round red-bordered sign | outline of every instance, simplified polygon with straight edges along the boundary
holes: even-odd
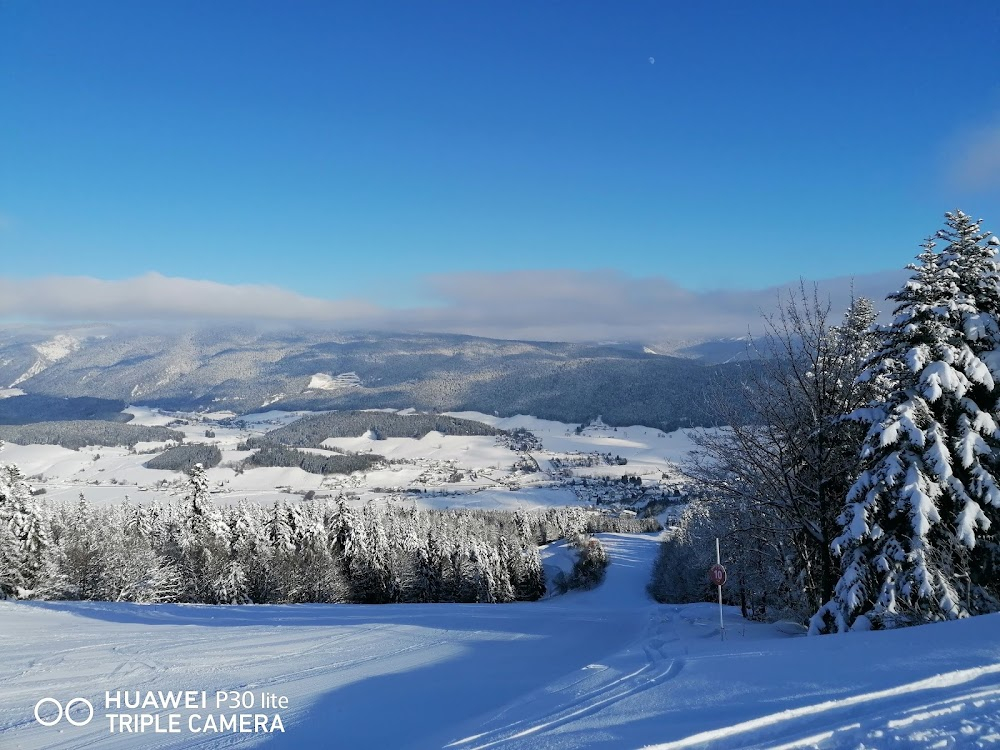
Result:
[[[709,578],[712,584],[720,587],[725,584],[727,577],[725,568],[720,564],[713,564],[709,570]]]

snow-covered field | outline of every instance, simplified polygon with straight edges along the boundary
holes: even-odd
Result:
[[[906,630],[811,638],[789,635],[774,626],[744,622],[734,609],[726,609],[726,641],[720,639],[717,608],[710,604],[658,605],[644,591],[656,546],[655,536],[601,535],[612,557],[606,580],[599,588],[529,603],[498,605],[320,605],[221,607],[210,606],[0,602],[0,748],[342,747],[347,748],[643,748],[973,748],[1000,744],[1000,615]],[[106,708],[107,693],[182,690],[205,691],[207,707],[135,710]],[[279,714],[284,733],[192,733],[241,711],[228,707],[229,692],[216,709],[216,691],[237,691],[270,728]],[[32,714],[37,701],[50,697],[65,703],[78,696],[94,703],[93,722],[41,727]],[[177,733],[111,733],[109,714],[161,714],[160,728],[170,727],[168,713],[177,714]],[[38,711],[45,723],[56,717],[55,704],[46,701]],[[79,723],[88,715],[78,702],[70,715]],[[260,708],[262,693],[275,707]]]
[[[656,547],[655,536],[602,535],[612,558],[606,581],[598,589],[511,605],[318,605],[238,607],[101,603],[0,602],[0,748],[344,747],[349,748],[674,748],[955,748],[1000,746],[1000,615],[902,631],[805,638],[791,629],[747,622],[733,609],[725,610],[725,641],[714,605],[658,605],[645,592]],[[540,471],[525,474],[514,466],[523,456],[492,438],[427,435],[421,439],[336,438],[325,443],[343,450],[380,453],[394,463],[362,474],[325,477],[283,467],[236,471],[225,463],[247,457],[237,443],[291,422],[302,414],[270,411],[234,423],[229,413],[181,415],[135,407],[135,424],[169,425],[185,433],[185,441],[217,444],[224,464],[209,471],[213,501],[296,499],[311,489],[321,496],[347,492],[361,502],[421,489],[407,497],[435,507],[535,507],[587,503],[579,483],[640,476],[643,488],[683,487],[679,466],[693,445],[688,430],[668,434],[646,427],[577,426],[520,416],[505,419],[477,413],[453,414],[508,429],[528,428],[542,443],[528,452]],[[166,444],[139,444],[136,451],[99,445],[77,451],[51,446],[6,444],[0,451],[0,463],[15,462],[49,500],[74,500],[81,491],[93,503],[177,497],[188,491],[185,475],[142,466]],[[558,542],[543,554],[548,573],[572,566],[572,555]],[[82,700],[60,722],[57,707],[78,698],[94,705],[92,722]],[[178,691],[191,691],[194,704],[163,708],[163,700],[182,699]],[[110,701],[153,700],[145,708],[114,708]],[[253,731],[256,714],[271,732]]]
[[[310,490],[320,496],[352,493],[361,501],[390,498],[414,489],[422,493],[408,496],[426,507],[542,507],[554,505],[589,504],[589,498],[579,496],[568,486],[572,480],[641,476],[645,487],[676,487],[684,481],[678,466],[692,446],[689,430],[666,433],[647,427],[608,427],[599,423],[576,433],[577,426],[521,416],[502,419],[474,412],[451,414],[507,429],[526,427],[542,441],[542,449],[530,453],[541,471],[532,474],[513,470],[521,456],[492,437],[447,436],[433,431],[420,439],[402,438],[374,439],[370,435],[353,438],[330,438],[324,445],[353,452],[385,455],[390,465],[362,473],[322,476],[294,468],[256,468],[240,472],[234,466],[252,453],[236,449],[242,441],[285,425],[308,413],[275,411],[248,415],[235,422],[233,413],[167,413],[144,407],[128,407],[135,425],[167,426],[184,434],[184,443],[214,444],[222,451],[222,463],[208,471],[212,500],[222,503],[246,499],[267,504],[280,499],[298,500]],[[119,446],[92,446],[75,452],[58,446],[5,444],[0,449],[0,463],[15,463],[35,488],[44,489],[46,501],[76,501],[81,492],[93,504],[122,501],[127,495],[133,502],[171,499],[187,494],[187,479],[181,472],[145,468],[143,464],[170,446],[166,443],[139,443],[134,452]],[[626,465],[576,465],[561,473],[553,468],[552,460],[579,461],[599,455],[622,456]]]

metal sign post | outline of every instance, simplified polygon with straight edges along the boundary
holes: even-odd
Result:
[[[709,570],[709,578],[712,584],[717,586],[718,592],[720,627],[721,639],[725,641],[725,629],[723,616],[722,589],[727,577],[725,568],[721,564],[720,540],[716,537],[716,554],[717,560],[716,564],[711,566]]]

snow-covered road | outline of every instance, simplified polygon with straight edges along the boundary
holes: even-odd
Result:
[[[656,543],[650,536],[603,535],[612,560],[605,583],[597,589],[538,602],[507,605],[279,606],[147,606],[100,603],[0,603],[0,748],[177,748],[181,747],[506,748],[742,748],[747,747],[908,748],[1000,746],[1000,616],[901,631],[818,638],[787,636],[772,626],[744,622],[735,610],[727,610],[727,641],[720,641],[717,609],[710,604],[656,605],[644,593]],[[210,710],[151,711],[180,714],[178,733],[111,733],[105,692],[205,690]],[[250,691],[259,713],[280,714],[285,733],[204,733],[206,714],[234,714],[229,708],[213,710],[216,691]],[[90,699],[96,718],[85,726],[39,726],[32,712],[42,697]],[[287,707],[260,709],[261,695],[287,697]]]

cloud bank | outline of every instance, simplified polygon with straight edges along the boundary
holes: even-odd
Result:
[[[441,309],[411,311],[416,319],[437,330],[472,331],[485,336],[526,338],[556,340],[615,340],[674,341],[745,335],[748,331],[760,331],[760,314],[775,311],[780,296],[797,290],[797,283],[758,290],[723,289],[700,292],[690,291],[669,280],[657,277],[635,278],[613,271],[525,271],[505,273],[464,273],[430,277],[427,281],[435,295],[446,303]],[[844,310],[850,301],[852,282],[855,294],[881,301],[888,292],[898,288],[907,273],[892,271],[864,276],[824,280],[819,288],[822,299],[829,298],[834,310]],[[813,284],[806,282],[810,295]]]
[[[569,341],[687,341],[740,335],[760,330],[760,315],[775,310],[780,296],[797,291],[798,282],[757,290],[722,289],[695,293],[661,277],[634,278],[615,271],[555,271],[469,272],[432,276],[422,280],[436,304],[403,310],[390,309],[365,300],[330,300],[304,296],[282,288],[263,285],[229,285],[216,282],[164,276],[154,273],[123,280],[52,276],[26,280],[0,279],[0,317],[56,322],[110,322],[173,321],[286,323],[301,325],[318,324],[342,330],[370,329],[446,332],[515,339]],[[899,288],[908,272],[901,270],[820,281],[820,294],[838,312],[845,308],[852,294],[871,297],[883,309],[885,294]]]
[[[367,302],[355,300],[325,300],[303,296],[291,291],[268,285],[229,285],[212,281],[171,277],[150,273],[139,277],[121,280],[105,280],[88,277],[55,276],[24,280],[0,279],[0,315],[54,321],[206,320],[341,321],[346,323],[377,314],[380,308]]]

